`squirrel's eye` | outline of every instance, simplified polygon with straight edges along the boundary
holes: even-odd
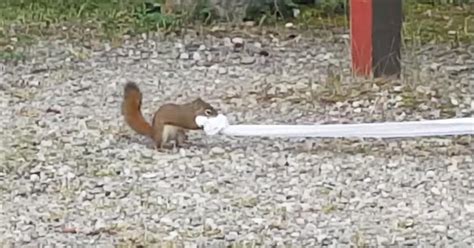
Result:
[[[212,114],[212,110],[210,109],[206,109],[205,111],[205,115],[208,116],[210,116]]]

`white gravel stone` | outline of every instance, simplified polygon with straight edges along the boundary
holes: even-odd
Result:
[[[299,36],[298,43],[273,43],[270,37],[206,38],[185,38],[200,42],[191,46],[174,38],[159,40],[151,35],[137,39],[128,38],[123,45],[89,51],[79,44],[65,41],[43,41],[30,47],[27,61],[20,63],[1,62],[0,85],[0,193],[0,243],[8,247],[66,246],[70,244],[82,247],[112,247],[143,243],[153,247],[170,240],[177,247],[226,247],[236,243],[262,247],[285,246],[304,247],[392,247],[413,245],[428,247],[472,247],[474,201],[472,155],[472,137],[450,137],[399,139],[311,139],[205,136],[201,131],[190,132],[188,146],[165,152],[157,151],[150,140],[135,133],[126,126],[120,111],[124,81],[135,80],[143,91],[142,110],[147,121],[160,104],[167,102],[183,102],[198,96],[210,102],[227,115],[231,123],[246,124],[352,123],[445,118],[449,115],[460,117],[469,113],[473,101],[469,91],[471,72],[457,69],[453,74],[445,73],[455,70],[458,51],[446,52],[446,48],[434,46],[414,54],[404,51],[404,68],[421,68],[415,77],[404,75],[404,80],[380,84],[351,77],[348,44],[325,38]],[[71,49],[85,49],[91,55],[80,61],[70,55]],[[236,43],[255,44],[255,51],[233,51]],[[341,79],[327,78],[328,65],[335,64]],[[256,56],[263,47],[270,56]],[[466,67],[474,64],[472,59],[466,58]],[[464,48],[473,57],[474,48]],[[50,69],[32,73],[38,67]]]

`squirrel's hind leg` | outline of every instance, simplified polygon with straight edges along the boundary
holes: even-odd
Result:
[[[166,133],[164,132],[165,130],[165,125],[162,124],[164,123],[156,122],[154,123],[153,124],[153,139],[155,143],[156,148],[159,150],[166,148],[165,145],[167,141]]]

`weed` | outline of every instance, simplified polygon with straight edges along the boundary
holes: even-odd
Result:
[[[185,25],[198,21],[203,25],[211,24],[217,16],[212,7],[209,0],[200,0],[195,2],[195,6],[186,13],[163,14],[160,4],[164,0],[8,0],[2,0],[0,4],[0,60],[19,60],[23,58],[24,54],[16,52],[16,48],[30,45],[39,39],[53,39],[57,38],[85,40],[90,39],[107,39],[113,42],[120,41],[124,35],[133,35],[157,31],[181,31]],[[403,32],[405,44],[421,45],[428,43],[448,42],[455,46],[461,43],[474,41],[474,20],[473,16],[474,8],[473,4],[463,4],[461,0],[452,1],[430,0],[420,1],[406,0],[404,7],[405,18]],[[342,0],[319,0],[316,5],[304,6],[295,4],[296,0],[265,0],[258,4],[254,1],[249,8],[246,19],[251,18],[258,20],[260,25],[274,25],[293,17],[293,11],[296,7],[301,10],[297,18],[293,20],[300,28],[307,29],[331,30],[335,28],[342,28],[347,30],[349,26],[347,7]],[[438,2],[453,2],[457,5],[442,4]]]

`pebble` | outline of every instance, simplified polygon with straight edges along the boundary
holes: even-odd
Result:
[[[465,203],[464,206],[465,210],[469,213],[474,213],[474,202],[472,203]]]
[[[240,63],[244,65],[250,65],[255,63],[256,59],[253,57],[247,56],[245,56],[241,58]]]
[[[467,136],[453,137],[385,139],[252,137],[224,135],[207,136],[198,130],[189,132],[187,144],[179,149],[157,151],[150,138],[138,134],[125,124],[120,111],[123,98],[123,84],[128,80],[136,81],[142,92],[142,110],[144,118],[150,123],[154,111],[164,103],[201,97],[214,105],[235,125],[355,123],[444,118],[448,115],[466,116],[474,103],[469,90],[471,73],[458,67],[446,72],[458,60],[470,66],[469,56],[459,60],[460,47],[451,52],[437,46],[421,47],[416,57],[419,74],[388,83],[355,79],[351,74],[346,41],[327,42],[321,37],[298,36],[298,42],[271,42],[285,40],[287,35],[268,34],[263,37],[251,36],[231,38],[212,37],[208,34],[197,39],[185,35],[184,39],[169,37],[156,42],[152,35],[125,40],[123,44],[91,52],[85,60],[79,61],[68,54],[81,45],[64,41],[41,41],[28,48],[28,59],[19,63],[0,62],[0,106],[0,128],[0,150],[2,165],[0,169],[0,231],[3,239],[18,242],[17,246],[38,247],[46,240],[51,244],[72,244],[105,247],[117,242],[135,240],[137,244],[163,240],[165,246],[181,246],[185,241],[198,247],[222,247],[245,240],[248,246],[269,247],[276,243],[283,247],[350,247],[357,235],[361,246],[378,247],[413,245],[425,247],[457,245],[471,248],[469,218],[474,212],[473,192],[469,171],[473,160]],[[71,227],[81,232],[101,228],[108,230],[96,235],[62,233],[63,227]],[[331,63],[340,77],[336,85],[326,81],[328,67]],[[20,79],[40,84],[34,87],[18,86]],[[409,67],[414,55],[407,53],[403,62]],[[245,49],[236,52],[235,43],[245,44]],[[263,47],[270,54],[267,58],[259,55]],[[50,70],[31,73],[38,66]],[[453,113],[444,107],[456,106]],[[60,111],[45,113],[48,108]],[[409,102],[416,96],[416,105]],[[404,229],[396,224],[404,222]]]
[[[31,174],[30,177],[30,181],[33,182],[38,182],[40,179],[39,175],[35,174]]]
[[[201,61],[201,54],[200,56],[199,52],[194,52],[193,55],[193,60],[199,61],[200,59]]]
[[[228,241],[233,241],[237,240],[239,236],[237,232],[234,232],[233,231],[229,232],[227,235],[226,233],[225,239]]]
[[[378,236],[376,237],[378,246],[387,246],[390,242],[390,241],[387,237],[383,236]]]
[[[213,147],[210,151],[211,154],[220,155],[224,154],[225,153],[225,149],[224,149],[220,147]]]
[[[442,233],[443,233],[447,231],[447,227],[443,225],[435,225],[434,227],[433,225],[433,229],[435,232]]]
[[[233,38],[232,39],[232,43],[237,44],[243,44],[244,42],[245,41],[241,38],[239,37],[235,37]]]
[[[190,57],[191,56],[187,53],[182,53],[179,55],[179,59],[184,60],[188,60]]]
[[[435,171],[430,170],[430,172],[429,170],[426,174],[427,178],[433,179],[436,175]]]
[[[329,173],[334,170],[334,166],[332,164],[328,163],[325,163],[321,165],[321,171],[325,173]]]
[[[223,67],[219,67],[218,69],[218,73],[221,75],[223,75],[227,73],[227,69]]]
[[[171,218],[167,217],[163,217],[160,219],[160,223],[164,223],[162,224],[169,226],[173,226],[174,224],[173,220]]]
[[[459,102],[456,98],[452,97],[451,99],[450,97],[451,104],[455,106],[458,106],[459,104]]]
[[[229,47],[233,46],[232,40],[230,38],[226,37],[223,39],[223,42],[224,46]]]
[[[297,224],[300,225],[304,225],[305,224],[305,220],[301,218],[297,218],[296,221]]]
[[[431,193],[435,195],[440,195],[441,194],[440,190],[436,187],[432,187],[431,189]]]

